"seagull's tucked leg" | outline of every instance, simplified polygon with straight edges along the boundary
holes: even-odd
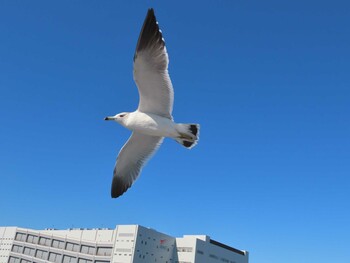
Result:
[[[176,126],[176,130],[177,130],[180,136],[176,138],[174,138],[176,141],[185,147],[189,149],[190,149],[196,145],[198,141],[199,137],[199,131],[200,127],[199,124],[177,124]]]

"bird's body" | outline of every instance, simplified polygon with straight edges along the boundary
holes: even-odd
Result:
[[[171,119],[160,116],[155,114],[139,112],[139,111],[129,113],[126,117],[126,120],[121,123],[124,127],[136,132],[138,132],[146,135],[155,136],[165,137],[176,138],[180,136],[178,131],[176,129],[176,124]]]
[[[168,65],[169,61],[163,37],[155,17],[153,9],[149,9],[140,34],[134,57],[134,79],[137,85],[140,97],[138,109],[133,112],[123,112],[110,117],[106,117],[105,120],[114,120],[126,128],[134,132],[120,151],[116,162],[112,184],[111,194],[113,198],[120,196],[130,187],[140,174],[141,170],[145,163],[157,150],[165,137],[172,138],[185,147],[189,149],[195,146],[199,138],[199,124],[188,124],[174,123],[172,115],[174,96],[172,84],[168,72]]]

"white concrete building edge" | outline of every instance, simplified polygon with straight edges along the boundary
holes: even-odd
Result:
[[[175,263],[248,263],[248,252],[234,248],[211,239],[205,235],[186,235],[178,238],[167,235],[154,230],[137,225],[120,225],[113,229],[78,229],[58,230],[54,229],[36,230],[14,227],[0,227],[0,263],[45,263],[49,262],[56,263],[144,263],[148,262]]]

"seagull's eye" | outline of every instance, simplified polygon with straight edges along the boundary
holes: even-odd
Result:
[[[125,115],[126,114],[123,114],[119,115],[119,117],[123,118]]]

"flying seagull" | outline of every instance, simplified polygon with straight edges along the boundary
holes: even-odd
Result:
[[[134,57],[134,67],[133,74],[139,93],[139,104],[137,110],[133,112],[123,112],[110,117],[106,117],[105,120],[113,120],[132,131],[132,135],[120,151],[115,165],[111,190],[112,199],[120,196],[129,189],[139,175],[145,163],[157,150],[163,141],[164,137],[172,138],[185,147],[189,149],[195,146],[199,138],[199,124],[188,124],[174,123],[172,115],[174,96],[172,84],[168,72],[168,64],[169,62],[164,40],[154,13],[152,8],[148,10],[138,41]]]

